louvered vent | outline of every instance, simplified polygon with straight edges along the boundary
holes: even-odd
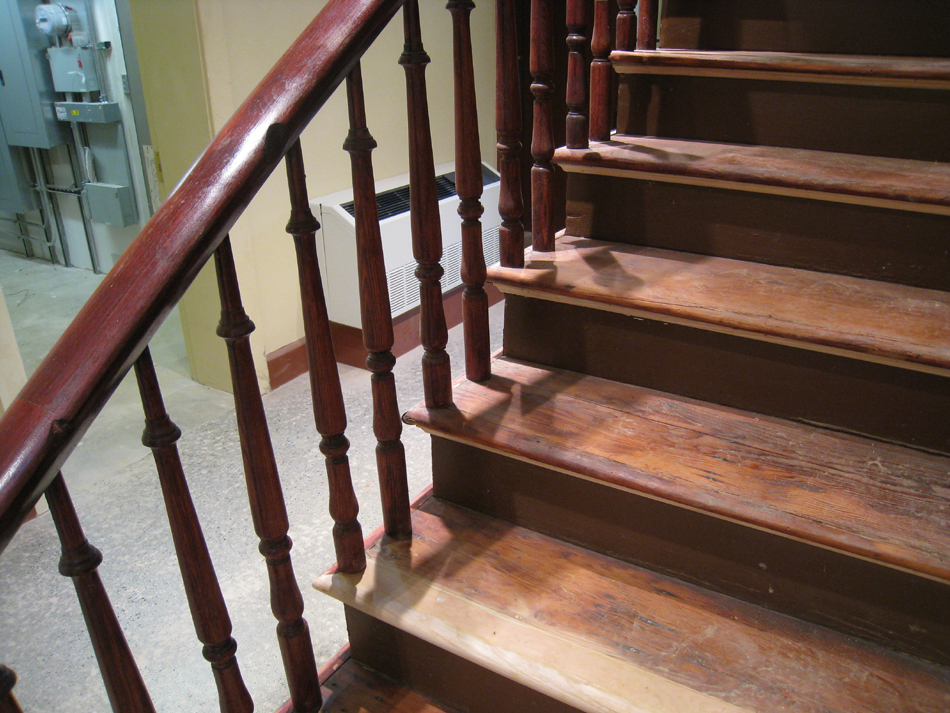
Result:
[[[410,205],[410,196],[409,185],[399,187],[376,194],[378,215],[380,221],[409,211]],[[436,177],[436,184],[438,200],[442,200],[456,194],[453,172]],[[353,200],[341,204],[341,208],[355,218],[355,209]]]
[[[387,272],[392,315],[396,315],[419,305],[419,284],[415,276],[415,264],[411,263]],[[440,263],[445,271],[441,283],[443,293],[448,291],[462,284],[460,272],[461,262],[461,242],[456,242],[447,247]],[[500,260],[499,237],[499,227],[486,228],[483,233],[483,248],[487,265],[493,265]]]

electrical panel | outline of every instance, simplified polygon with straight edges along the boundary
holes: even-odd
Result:
[[[51,44],[49,38],[37,29],[34,14],[37,2],[33,0],[0,0],[0,120],[3,121],[7,145],[48,149],[66,142],[71,134],[68,124],[57,121],[52,104],[58,97],[55,92],[49,62],[45,53]]]
[[[2,122],[0,122],[0,210],[12,213],[25,213],[36,208],[36,195],[31,186],[32,181],[25,163],[24,149],[9,146],[6,141]]]

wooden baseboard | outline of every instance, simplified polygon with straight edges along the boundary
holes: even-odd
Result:
[[[302,338],[268,354],[266,358],[271,389],[276,388],[308,371],[305,340]],[[347,325],[331,322],[331,333],[337,362],[365,370],[366,351],[363,345],[361,330]],[[393,319],[394,337],[393,354],[398,357],[420,345],[420,311],[417,307]],[[447,325],[450,329],[462,322],[462,293],[464,288],[460,286],[444,295],[444,308]],[[504,295],[492,285],[485,284],[490,306],[502,301]]]

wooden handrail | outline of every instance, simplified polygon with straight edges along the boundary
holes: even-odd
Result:
[[[114,267],[8,409],[0,424],[0,552],[7,543],[150,339],[300,133],[404,2],[400,0],[330,0],[224,127]]]

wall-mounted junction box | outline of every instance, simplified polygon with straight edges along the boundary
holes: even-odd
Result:
[[[51,47],[47,51],[55,90],[59,92],[84,93],[99,91],[100,86],[96,68],[95,50],[90,48],[65,47]]]
[[[85,183],[84,191],[90,211],[90,217],[93,222],[109,224],[115,226],[124,227],[136,223],[137,216],[131,187],[119,185],[102,183]]]
[[[111,123],[121,121],[121,113],[118,103],[112,102],[55,102],[55,108],[56,116],[59,121],[67,121],[83,123]]]

